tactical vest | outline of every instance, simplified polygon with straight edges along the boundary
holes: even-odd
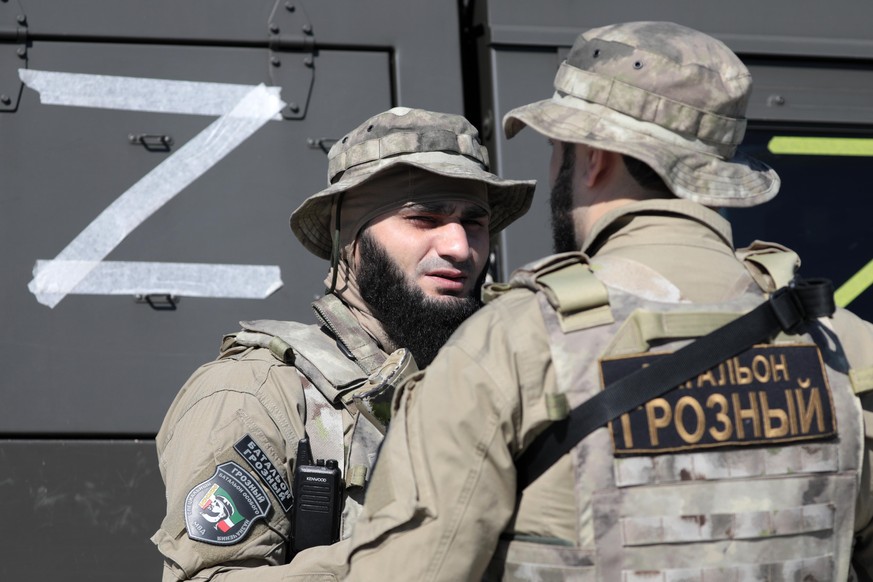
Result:
[[[567,546],[534,543],[522,537],[501,541],[485,579],[524,580],[531,579],[634,582],[703,581],[849,580],[854,515],[864,438],[861,406],[848,379],[849,366],[826,320],[797,335],[780,334],[770,345],[754,348],[590,434],[571,451],[579,538]],[[589,260],[577,252],[560,255],[518,271],[509,286],[535,289],[548,332],[557,392],[546,395],[550,417],[558,420],[611,382],[664,352],[672,352],[757,306],[769,292],[791,280],[797,257],[784,248],[762,245],[739,254],[757,283],[735,300],[713,305],[682,303],[672,283],[631,260]],[[634,288],[632,270],[645,285]],[[518,508],[519,517],[526,511],[523,497]],[[535,495],[536,482],[526,492]]]
[[[259,347],[267,349],[283,364],[295,367],[299,374],[305,395],[305,425],[315,459],[337,459],[345,481],[345,499],[342,516],[341,539],[349,537],[364,500],[364,492],[387,425],[384,411],[389,410],[392,388],[399,378],[415,371],[413,360],[404,349],[387,356],[360,326],[346,306],[335,296],[329,294],[312,303],[322,325],[306,325],[295,322],[263,320],[241,322],[243,330],[233,337],[234,344],[247,347]],[[351,430],[347,430],[348,417],[344,420],[344,409],[351,417]]]

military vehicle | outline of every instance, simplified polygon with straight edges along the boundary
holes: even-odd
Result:
[[[745,149],[781,172],[782,194],[761,208],[729,211],[738,245],[748,244],[753,236],[782,242],[802,254],[804,275],[832,278],[839,302],[873,321],[873,247],[869,177],[873,142],[873,5],[855,0],[787,0],[722,2],[563,0],[244,0],[0,0],[0,202],[2,377],[0,381],[0,501],[5,517],[0,580],[156,580],[161,574],[161,557],[149,541],[164,513],[164,497],[153,440],[173,396],[196,366],[216,356],[222,334],[238,330],[238,320],[263,318],[311,321],[308,304],[321,293],[327,268],[293,239],[286,217],[307,196],[324,187],[329,146],[366,117],[394,106],[413,106],[464,114],[480,129],[496,171],[510,178],[538,178],[540,186],[532,211],[499,238],[493,269],[496,278],[550,251],[546,141],[530,131],[506,144],[500,118],[512,107],[548,96],[554,72],[580,30],[619,21],[670,20],[705,31],[729,44],[749,66],[755,78]]]

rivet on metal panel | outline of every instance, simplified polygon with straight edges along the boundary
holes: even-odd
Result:
[[[312,30],[313,30],[311,25],[307,23],[303,25],[302,30],[306,35],[312,34]]]
[[[784,105],[786,101],[784,97],[780,95],[775,94],[768,97],[767,102],[768,106],[780,106]]]
[[[294,12],[296,10],[296,6],[293,4],[289,2],[290,3],[286,3],[285,6],[286,10],[290,12]]]
[[[271,56],[270,61],[271,65],[275,67],[277,67],[281,65],[281,60],[276,56]]]
[[[11,98],[8,96],[4,94],[5,95],[0,95],[0,102],[2,102],[2,104],[7,105],[11,104]]]
[[[27,52],[25,47],[21,47],[17,48],[16,53],[19,58],[26,58]]]
[[[276,23],[272,22],[270,23],[269,24],[269,29],[271,33],[275,34],[279,32],[280,30],[279,26]]]
[[[299,108],[300,109],[298,104],[294,102],[290,102],[287,107],[291,112],[295,113],[299,112]]]
[[[27,19],[25,15],[22,14],[17,16],[17,22],[22,25],[26,25],[27,21]]]
[[[304,59],[304,65],[308,67],[312,67],[314,63],[313,58],[312,56],[306,56]]]

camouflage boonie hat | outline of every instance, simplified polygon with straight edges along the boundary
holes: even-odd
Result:
[[[530,206],[536,182],[502,179],[488,171],[489,161],[487,149],[479,143],[478,130],[462,116],[416,109],[397,107],[370,118],[335,144],[328,153],[328,187],[307,199],[292,214],[290,220],[292,231],[305,247],[319,257],[330,260],[333,243],[331,217],[333,202],[341,193],[374,179],[397,165],[406,165],[446,178],[478,181],[486,184],[490,215],[490,234],[496,234],[526,212]]]
[[[660,175],[674,194],[711,207],[746,207],[762,203],[776,196],[781,182],[776,172],[761,162],[736,151],[746,132],[745,110],[751,91],[752,76],[737,56],[724,43],[695,30],[667,22],[632,22],[593,29],[580,34],[554,79],[554,97],[511,110],[503,119],[505,133],[509,139],[526,126],[557,141],[581,144],[625,154],[645,162]]]

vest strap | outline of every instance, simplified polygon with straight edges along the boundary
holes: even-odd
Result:
[[[305,431],[309,438],[314,459],[333,459],[337,461],[341,474],[345,475],[345,453],[342,435],[344,434],[342,414],[342,410],[336,408],[325,400],[320,390],[316,387],[302,374],[298,374],[301,378],[303,386],[306,405]]]
[[[545,395],[547,411],[547,418],[550,420],[560,420],[566,418],[570,410],[568,399],[564,393],[549,393]]]
[[[611,323],[615,320],[609,307],[609,300],[606,287],[584,264],[577,262],[540,276],[536,279],[550,303],[558,314],[560,326],[565,333]]]
[[[347,486],[364,487],[367,482],[368,467],[364,465],[352,465],[346,478],[346,482]]]
[[[849,372],[849,377],[856,396],[869,391],[873,391],[873,367],[858,369],[851,369]]]
[[[703,336],[739,317],[743,313],[719,312],[655,312],[642,309],[638,309],[632,312],[616,333],[603,355],[606,356],[645,352],[653,341],[668,339]]]

